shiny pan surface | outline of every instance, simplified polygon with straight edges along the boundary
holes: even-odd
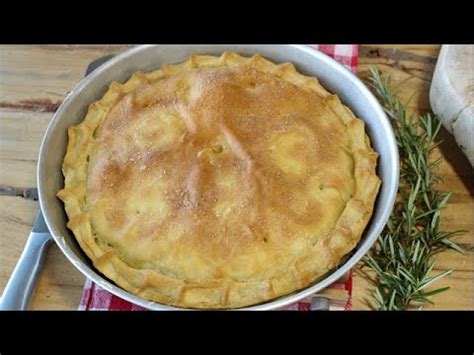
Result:
[[[157,69],[163,64],[173,64],[185,61],[192,54],[220,55],[225,51],[233,51],[245,56],[251,56],[257,53],[276,63],[292,62],[300,73],[316,77],[327,90],[337,95],[364,122],[373,147],[379,154],[377,173],[383,182],[375,204],[373,214],[357,247],[337,268],[316,281],[309,287],[291,294],[260,304],[245,308],[255,310],[277,309],[302,299],[321,290],[337,280],[358,262],[373,244],[383,228],[391,212],[398,188],[399,170],[399,160],[396,142],[390,123],[381,106],[365,85],[352,73],[330,57],[308,46],[298,45],[148,45],[133,48],[116,56],[92,72],[71,91],[53,117],[44,136],[39,155],[37,178],[40,205],[47,225],[57,245],[78,270],[94,282],[115,295],[133,303],[152,310],[171,310],[180,308],[152,302],[132,294],[117,286],[98,272],[80,248],[72,232],[66,227],[67,219],[63,204],[55,195],[63,186],[64,180],[61,171],[61,167],[67,144],[67,129],[83,120],[89,104],[101,98],[112,81],[124,82],[136,71],[151,71]]]

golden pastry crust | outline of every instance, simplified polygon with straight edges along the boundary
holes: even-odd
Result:
[[[170,305],[195,308],[235,308],[257,304],[304,288],[336,266],[357,244],[372,212],[380,181],[375,172],[377,155],[372,149],[362,121],[318,83],[317,79],[299,74],[291,64],[277,65],[257,55],[250,58],[227,52],[220,57],[195,55],[180,65],[168,65],[149,73],[135,73],[125,84],[113,83],[102,99],[92,104],[83,122],[68,129],[69,141],[63,164],[65,187],[58,194],[69,218],[68,226],[97,269],[124,289],[146,299]]]

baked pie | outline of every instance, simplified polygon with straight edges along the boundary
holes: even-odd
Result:
[[[91,104],[83,122],[68,129],[69,142],[63,164],[65,187],[57,195],[64,203],[69,220],[68,226],[73,232],[80,246],[100,272],[126,290],[145,299],[175,306],[193,308],[235,308],[257,304],[303,289],[335,267],[356,246],[371,216],[380,181],[375,172],[378,155],[371,147],[363,122],[313,78],[299,74],[292,64],[275,64],[257,55],[250,58],[227,52],[219,57],[194,55],[183,64],[163,66],[160,70],[147,73],[137,72],[124,84],[113,82],[101,100]]]

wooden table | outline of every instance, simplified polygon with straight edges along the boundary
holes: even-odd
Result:
[[[35,193],[37,156],[41,139],[50,119],[66,94],[83,76],[87,64],[95,58],[124,50],[127,46],[0,46],[0,251],[0,292],[2,291],[21,253],[39,207]],[[441,135],[444,142],[435,154],[443,157],[440,171],[444,181],[438,188],[443,191],[452,190],[454,194],[443,215],[444,227],[448,229],[465,229],[467,233],[454,239],[466,249],[466,256],[448,250],[439,256],[435,270],[440,271],[453,268],[453,274],[438,283],[438,287],[449,285],[452,289],[433,298],[436,304],[425,308],[446,309],[474,309],[474,177],[472,168],[450,135],[444,129]],[[417,93],[410,106],[412,110],[422,112],[429,110],[428,92],[439,46],[374,46],[360,46],[359,75],[364,78],[370,65],[376,64],[384,71],[390,73],[396,82],[411,76],[415,77],[403,85],[399,96],[407,99],[413,91]],[[55,245],[50,249],[30,308],[35,309],[77,309],[85,279],[61,253]],[[354,281],[354,309],[367,309],[370,287],[367,282],[356,269]]]

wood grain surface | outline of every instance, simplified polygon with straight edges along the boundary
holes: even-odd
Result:
[[[2,292],[21,253],[39,208],[36,191],[36,168],[38,149],[44,132],[50,119],[66,95],[83,76],[86,67],[93,59],[122,51],[129,46],[90,46],[57,45],[53,46],[0,46],[0,292]],[[434,154],[443,158],[440,170],[443,180],[439,187],[441,191],[454,191],[453,196],[443,214],[443,226],[447,229],[463,229],[468,232],[454,239],[466,249],[465,255],[449,251],[439,254],[435,270],[455,269],[452,275],[438,283],[438,287],[451,285],[451,290],[434,297],[435,305],[426,307],[430,309],[474,309],[474,179],[473,170],[450,134],[443,130],[441,136],[443,142]],[[363,78],[367,76],[369,65],[377,65],[397,82],[412,76],[401,88],[400,97],[406,100],[415,91],[415,96],[410,105],[411,110],[422,113],[429,110],[428,90],[439,49],[439,45],[367,45],[360,46],[359,71],[358,75]],[[62,254],[54,244],[49,251],[30,308],[35,309],[77,309],[85,279]],[[371,286],[356,266],[354,282],[353,301],[355,309],[369,309]]]

